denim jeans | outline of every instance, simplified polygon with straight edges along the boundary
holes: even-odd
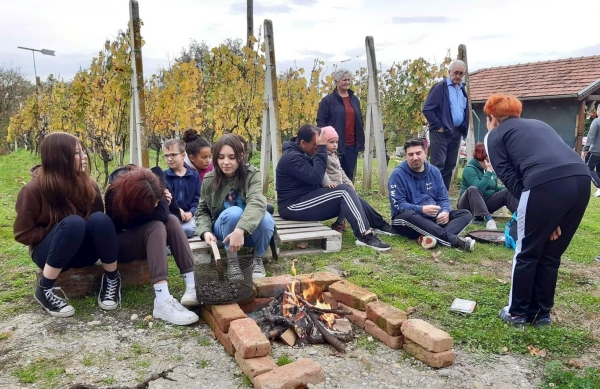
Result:
[[[196,233],[196,222],[194,217],[187,222],[182,222],[182,227],[184,231],[187,238],[189,238],[193,237]]]
[[[274,233],[275,223],[273,218],[270,213],[265,212],[263,218],[257,227],[251,235],[245,237],[244,247],[254,247],[254,256],[263,258],[269,246],[270,240]],[[218,240],[222,240],[234,231],[243,213],[243,209],[237,206],[233,206],[224,210],[218,217],[213,226],[213,231]],[[228,242],[224,244],[226,249],[229,253],[229,244]],[[237,253],[232,256],[237,256]]]

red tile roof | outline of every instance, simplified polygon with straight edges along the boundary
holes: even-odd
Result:
[[[600,55],[592,56],[513,65],[500,67],[480,69],[469,74],[471,101],[485,101],[492,93],[502,93],[511,94],[521,98],[528,98],[558,96],[568,96],[577,97],[586,96],[600,87]]]

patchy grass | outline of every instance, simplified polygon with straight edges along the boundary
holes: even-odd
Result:
[[[279,357],[276,362],[278,366],[283,366],[292,363],[293,361],[290,357],[289,355],[285,354]]]
[[[13,374],[22,384],[34,384],[39,387],[44,388],[56,388],[56,378],[65,372],[62,362],[58,360],[41,359],[37,359],[26,366],[18,368]]]
[[[600,270],[600,263],[594,261],[594,256],[600,254],[600,199],[592,197],[585,216],[578,231],[563,258],[552,316],[554,326],[544,329],[526,328],[523,332],[507,327],[497,318],[498,312],[507,302],[510,285],[512,251],[501,246],[478,244],[474,253],[465,253],[454,249],[438,248],[428,251],[402,236],[382,237],[394,247],[390,252],[376,253],[369,249],[355,246],[351,231],[344,233],[341,253],[322,255],[300,256],[296,265],[298,272],[338,270],[349,280],[372,290],[382,300],[402,309],[413,307],[417,310],[412,317],[422,318],[449,332],[460,349],[481,353],[504,353],[527,354],[529,345],[546,350],[548,363],[545,385],[568,388],[596,387],[600,365],[598,340],[600,336]],[[22,150],[7,156],[0,156],[0,320],[38,307],[32,297],[35,284],[35,269],[26,248],[13,240],[12,227],[16,194],[29,177],[28,170],[39,160]],[[152,291],[150,286],[122,288],[122,310],[127,318],[133,313],[152,312]],[[356,185],[361,196],[368,200],[384,217],[389,217],[389,200],[378,192],[378,177],[373,175],[372,190],[362,190],[362,160],[359,161]],[[84,322],[98,310],[96,296],[69,299],[78,312],[73,319]],[[470,315],[449,312],[449,306],[455,297],[475,300],[478,308]],[[43,371],[51,373],[56,364],[44,369],[21,368],[18,372],[20,381],[44,382]],[[184,284],[171,257],[169,267],[169,288],[176,297],[184,292]],[[153,329],[165,338],[186,337],[187,329],[168,330],[161,321],[154,321]],[[290,273],[289,258],[266,264],[269,275]],[[367,352],[377,347],[366,335],[360,335],[356,345]],[[572,370],[565,365],[571,358],[580,358],[590,370]],[[131,355],[138,356],[148,353],[146,349],[132,345]],[[272,184],[267,194],[270,203],[276,203]],[[197,343],[203,347],[212,344],[209,339],[199,338]],[[135,328],[148,328],[141,316]],[[450,195],[456,198],[458,191],[456,184]],[[245,378],[240,378],[241,385],[251,386]],[[258,166],[260,157],[255,153],[254,164]]]

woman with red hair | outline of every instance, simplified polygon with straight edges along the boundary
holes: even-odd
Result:
[[[114,181],[107,190],[105,197],[107,214],[112,218],[117,232],[118,254],[118,261],[122,263],[145,258],[148,262],[155,293],[153,316],[176,325],[187,325],[196,322],[199,318],[195,313],[188,310],[182,305],[193,306],[200,305],[196,297],[192,255],[188,241],[178,219],[169,212],[170,196],[157,176],[148,169],[128,165],[125,169],[118,173]],[[186,290],[180,302],[169,293],[167,278],[167,245],[171,248],[176,264],[185,280]]]
[[[518,205],[518,200],[503,186],[498,184],[498,179],[491,166],[483,143],[479,142],[475,146],[473,153],[473,157],[463,171],[461,185],[461,189],[458,202],[457,209],[465,209],[469,210],[475,219],[485,221],[487,229],[497,229],[496,224],[491,214],[505,205],[514,214]]]
[[[499,316],[505,322],[520,328],[529,322],[534,326],[547,326],[551,324],[550,313],[553,304],[558,272],[562,255],[569,245],[582,219],[590,197],[590,171],[581,159],[562,139],[552,127],[539,120],[521,118],[522,104],[516,97],[498,94],[490,97],[483,108],[487,118],[488,133],[485,138],[486,151],[493,169],[509,191],[519,200],[517,225],[518,233],[515,255],[513,259],[512,284],[508,305],[501,310]]]

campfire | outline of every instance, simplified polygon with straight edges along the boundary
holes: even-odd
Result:
[[[333,308],[323,301],[323,291],[316,284],[308,282],[300,293],[296,293],[298,284],[295,280],[287,290],[281,293],[266,307],[261,310],[255,319],[263,331],[270,340],[282,338],[287,343],[291,345],[296,344],[301,345],[327,343],[333,346],[340,352],[345,352],[345,347],[343,343],[352,340],[352,331],[350,322],[344,316],[352,313],[338,308]]]

